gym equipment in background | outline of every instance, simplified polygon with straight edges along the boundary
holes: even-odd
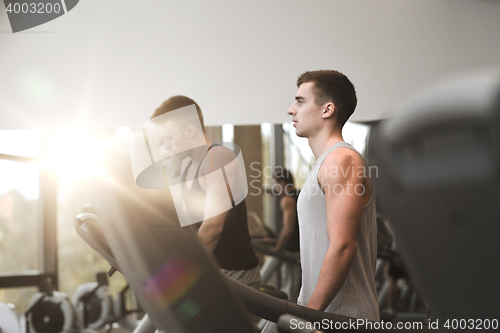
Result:
[[[49,278],[41,282],[40,287],[40,292],[36,293],[31,299],[27,307],[26,316],[27,323],[26,328],[27,333],[75,333],[78,331],[77,322],[77,317],[73,306],[66,294],[58,291],[54,291]]]
[[[85,283],[79,286],[73,295],[72,302],[77,312],[80,326],[85,328],[98,329],[104,328],[108,324],[118,323],[123,328],[128,331],[133,332],[138,325],[127,319],[127,315],[137,312],[143,312],[136,310],[127,310],[125,302],[125,295],[130,289],[127,284],[119,293],[115,299],[109,289],[107,273],[96,273],[96,278],[97,282],[91,282]]]
[[[113,299],[110,290],[106,273],[98,273],[96,276],[97,282],[89,282],[78,286],[73,295],[72,302],[77,312],[80,326],[85,328],[98,329],[102,328],[107,324],[112,324],[114,317],[114,310]]]
[[[13,303],[4,303],[0,302],[0,333],[26,333],[26,324],[24,315],[19,315]]]

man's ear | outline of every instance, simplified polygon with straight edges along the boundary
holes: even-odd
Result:
[[[330,102],[325,104],[323,109],[322,116],[324,119],[332,117],[335,111],[335,106],[334,104]]]

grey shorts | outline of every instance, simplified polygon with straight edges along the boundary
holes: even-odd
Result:
[[[224,274],[228,276],[249,286],[257,289],[260,288],[261,282],[261,277],[259,267],[257,267],[247,270],[229,270],[221,268],[219,270]]]

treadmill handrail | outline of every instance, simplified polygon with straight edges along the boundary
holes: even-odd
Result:
[[[77,233],[84,241],[107,261],[113,269],[120,271],[118,264],[111,251],[105,237],[99,222],[99,218],[95,214],[89,213],[82,213],[77,215],[74,219],[74,223],[75,229]]]

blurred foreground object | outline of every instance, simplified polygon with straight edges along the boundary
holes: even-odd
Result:
[[[500,70],[493,70],[461,78],[425,91],[403,106],[393,119],[383,121],[372,126],[368,149],[369,164],[377,167],[376,188],[381,208],[390,220],[403,257],[415,281],[435,317],[442,319],[494,319],[500,312],[500,269],[499,263],[500,250]]]

